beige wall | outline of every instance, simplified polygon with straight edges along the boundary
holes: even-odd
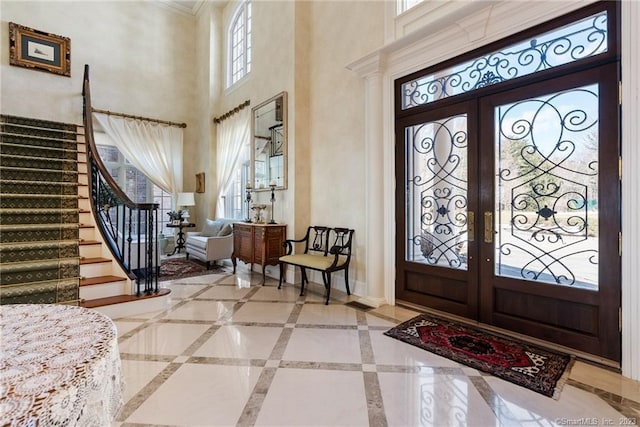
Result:
[[[194,91],[194,34],[193,18],[174,13],[147,2],[50,2],[2,1],[0,10],[2,25],[0,31],[2,35],[1,56],[2,112],[27,116],[77,123],[81,122],[83,64],[91,66],[92,94],[95,107],[177,121],[191,122]],[[9,65],[9,49],[5,38],[8,33],[8,21],[71,38],[71,78]]]
[[[295,102],[294,77],[294,45],[296,26],[294,20],[296,3],[289,1],[254,1],[252,7],[252,41],[253,49],[251,74],[230,88],[226,87],[227,70],[226,63],[228,52],[228,30],[239,3],[230,1],[222,12],[222,42],[220,52],[222,94],[218,104],[217,115],[222,114],[249,99],[252,108],[283,91],[288,93],[289,124],[288,128],[289,142],[288,148],[289,176],[288,190],[276,192],[276,201],[274,211],[274,218],[277,222],[288,224],[288,230],[290,234],[295,216],[293,206],[294,200],[291,196],[296,185],[292,175],[295,162],[295,154],[297,137],[294,128],[296,111],[292,106]],[[270,195],[266,192],[258,192],[253,195],[255,203],[268,203]]]
[[[192,156],[195,151],[196,133],[194,110],[195,50],[194,18],[176,13],[148,2],[137,1],[125,2],[51,2],[3,1],[0,5],[2,26],[1,65],[2,113],[80,124],[82,120],[82,85],[84,64],[90,64],[92,101],[95,108],[178,122],[185,122],[189,125],[184,131],[184,156]],[[8,22],[13,22],[39,30],[69,37],[71,41],[71,78],[9,65],[9,52],[5,37],[8,32]],[[191,169],[184,168],[184,189],[193,191],[195,179]]]
[[[196,134],[192,152],[185,153],[185,187],[188,191],[195,191],[195,173],[205,172],[205,193],[196,193],[195,217],[191,220],[197,224],[201,224],[205,218],[213,218],[215,209],[216,177],[215,169],[216,159],[216,153],[214,144],[215,128],[212,119],[215,115],[221,88],[220,67],[221,27],[221,11],[213,6],[213,3],[205,3],[196,19],[195,86],[196,90],[194,116],[196,120],[194,126]]]
[[[384,37],[384,2],[363,2],[316,1],[311,3],[312,13],[311,37],[310,96],[309,132],[312,164],[310,182],[312,194],[311,203],[311,222],[336,226],[345,226],[354,229],[355,265],[353,283],[365,282],[366,240],[366,187],[364,129],[364,82],[345,66],[382,45]]]
[[[353,227],[356,231],[356,254],[352,280],[364,281],[365,227],[363,82],[345,68],[347,64],[380,46],[385,38],[383,2],[317,1],[307,2],[279,1],[253,1],[253,52],[252,71],[248,78],[228,90],[225,86],[228,26],[238,2],[230,2],[222,8],[206,1],[195,17],[179,14],[147,2],[19,2],[5,1],[1,2],[2,34],[8,34],[8,21],[71,37],[72,79],[8,65],[8,43],[2,43],[2,113],[80,123],[82,68],[85,63],[91,64],[92,94],[95,107],[168,120],[186,122],[184,158],[184,191],[194,191],[196,172],[206,172],[206,193],[196,195],[197,208],[192,209],[192,219],[197,222],[214,215],[216,190],[215,127],[211,120],[248,99],[254,106],[282,91],[289,93],[288,189],[276,192],[275,221],[288,224],[288,237],[300,236],[310,223]],[[257,202],[268,202],[269,194],[265,192],[256,195]]]
[[[254,106],[284,90],[289,93],[288,189],[276,192],[275,219],[288,225],[288,237],[300,237],[310,224],[351,227],[356,230],[355,246],[356,252],[352,281],[364,282],[365,236],[365,217],[363,209],[365,204],[364,125],[363,105],[364,87],[362,80],[345,68],[347,64],[380,46],[384,39],[384,6],[382,2],[354,2],[328,1],[294,2],[257,1],[253,3],[253,60],[252,71],[245,81],[224,92],[218,111],[219,115],[249,98]],[[227,42],[226,32],[238,2],[230,2],[223,11],[224,46]],[[269,194],[265,192],[256,194],[257,202],[268,202]],[[336,286],[343,286],[341,279]]]

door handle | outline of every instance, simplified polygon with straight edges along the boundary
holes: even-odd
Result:
[[[493,227],[493,213],[488,211],[487,211],[485,212],[484,213],[484,242],[487,243],[492,243],[493,241],[493,236],[494,232]]]
[[[473,211],[468,211],[467,224],[468,242],[474,242],[475,238],[475,216]]]

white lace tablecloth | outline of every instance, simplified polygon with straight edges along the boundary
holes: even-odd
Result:
[[[117,331],[111,319],[96,311],[74,306],[29,304],[0,305],[0,426],[109,426],[122,404],[123,384],[121,374],[121,366],[117,343]]]

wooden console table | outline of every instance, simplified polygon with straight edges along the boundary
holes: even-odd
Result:
[[[265,282],[265,269],[266,265],[278,265],[279,257],[284,255],[284,242],[286,238],[286,225],[280,224],[234,223],[233,229],[234,239],[234,251],[232,255],[232,262],[234,266],[234,273],[235,275],[236,258],[252,265],[253,263],[262,264],[263,286]]]

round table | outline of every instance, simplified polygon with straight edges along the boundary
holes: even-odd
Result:
[[[122,404],[123,384],[121,374],[121,366],[117,343],[117,331],[111,319],[96,311],[79,307],[47,304],[18,304],[0,306],[0,426],[109,426]]]

